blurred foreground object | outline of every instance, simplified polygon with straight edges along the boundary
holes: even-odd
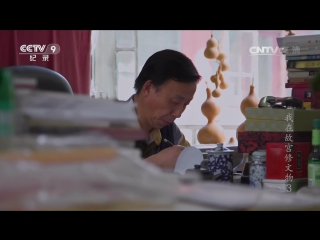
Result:
[[[15,114],[15,105],[14,88],[12,78],[10,71],[4,69],[0,69],[0,152],[8,149],[11,147],[12,139],[15,133],[14,112]]]
[[[146,163],[140,159],[138,150],[121,147],[113,140],[103,135],[85,135],[69,136],[67,142],[65,137],[55,137],[43,135],[30,140],[28,135],[24,141],[33,140],[33,145],[13,152],[9,151],[0,154],[0,210],[71,210],[75,209],[82,210],[94,209],[105,210],[117,208],[124,209],[145,209],[167,207],[174,202],[178,179],[167,175],[157,168]]]

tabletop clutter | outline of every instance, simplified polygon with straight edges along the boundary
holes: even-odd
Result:
[[[264,189],[282,192],[296,192],[301,188],[305,186],[313,187],[317,186],[318,182],[308,182],[308,158],[314,147],[312,134],[316,127],[315,123],[320,120],[320,111],[316,109],[301,109],[295,108],[249,107],[245,109],[246,118],[245,123],[246,131],[238,133],[238,140],[237,153],[244,153],[248,154],[248,158],[243,159],[243,168],[238,172],[232,171],[235,167],[233,163],[233,151],[223,146],[223,143],[218,143],[215,148],[211,147],[206,149],[199,146],[205,156],[200,168],[195,166],[204,172],[204,176],[209,170],[213,175],[222,173],[223,177],[213,179],[218,181],[233,182],[233,177],[237,173],[241,175],[241,183],[255,189]]]

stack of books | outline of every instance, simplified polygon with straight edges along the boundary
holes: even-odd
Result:
[[[292,97],[296,97],[302,99],[305,103],[305,108],[311,108],[311,99],[310,82],[313,77],[320,71],[320,34],[309,34],[307,35],[295,35],[277,38],[277,42],[279,47],[285,55],[286,61],[287,77],[287,81],[285,85],[286,88],[292,88]]]

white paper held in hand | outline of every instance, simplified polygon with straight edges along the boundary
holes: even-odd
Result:
[[[174,170],[174,172],[184,175],[187,169],[194,169],[194,165],[198,164],[199,165],[200,165],[203,159],[203,157],[202,153],[198,148],[190,146],[191,147],[186,147],[180,154],[176,163]]]

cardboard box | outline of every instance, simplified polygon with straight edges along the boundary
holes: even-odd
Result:
[[[268,108],[246,108],[245,117],[246,117],[245,124],[245,131],[259,131],[282,132],[297,132],[312,131],[312,123],[313,119],[320,119],[320,110],[316,109],[290,109]]]
[[[311,142],[312,135],[312,131],[304,132],[268,132],[248,131],[243,132],[238,132],[238,153],[251,153],[257,150],[266,150],[266,143],[292,142]]]
[[[311,143],[306,142],[294,143],[266,143],[266,179],[270,179],[285,180],[287,181],[297,179],[306,178],[308,177],[308,173],[307,169],[308,165],[308,157],[312,148]]]

